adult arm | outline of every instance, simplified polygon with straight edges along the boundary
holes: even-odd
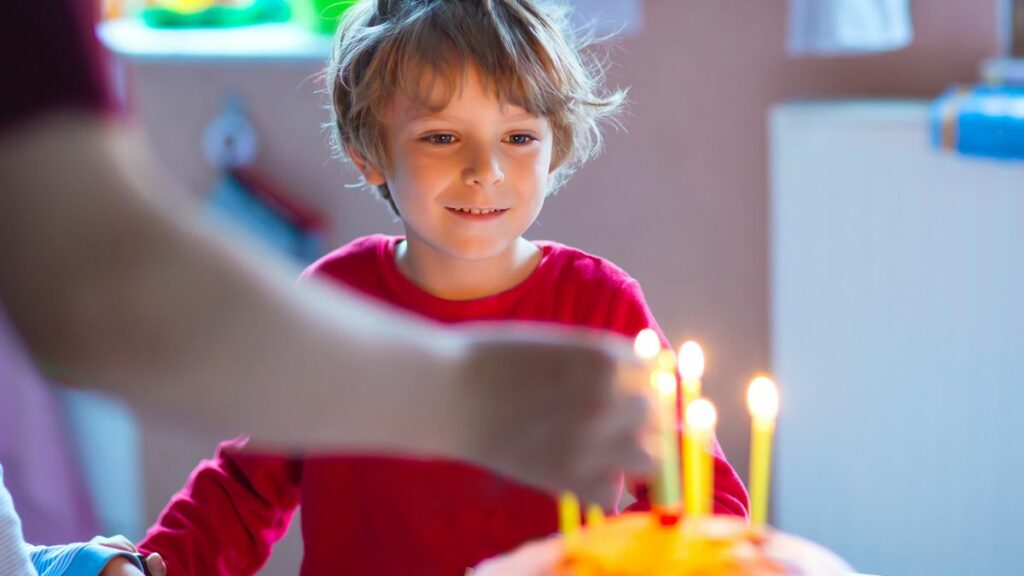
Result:
[[[0,300],[33,354],[45,365],[74,384],[117,393],[137,407],[228,438],[247,432],[256,444],[270,447],[439,454],[471,460],[548,488],[566,488],[609,502],[604,480],[616,466],[643,473],[651,465],[636,436],[645,416],[642,398],[623,392],[623,357],[605,342],[550,333],[450,332],[369,303],[353,295],[312,285],[293,287],[294,271],[198,225],[197,209],[161,177],[136,130],[110,119],[89,2],[47,0],[16,3],[7,14],[10,29],[0,36],[0,67],[8,81],[0,100]],[[514,433],[524,427],[534,431],[526,441]]]

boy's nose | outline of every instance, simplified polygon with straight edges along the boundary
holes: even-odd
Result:
[[[463,173],[463,179],[466,184],[472,186],[494,186],[500,184],[504,179],[504,174],[499,161],[495,154],[487,152],[488,153],[477,153],[467,164]]]

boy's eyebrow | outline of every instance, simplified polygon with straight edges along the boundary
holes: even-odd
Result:
[[[458,118],[428,109],[418,109],[420,110],[413,111],[409,113],[406,119],[409,122],[413,122],[429,120],[443,120],[454,121]]]
[[[508,119],[513,121],[524,120],[532,120],[541,118],[541,115],[531,113],[527,111],[518,114],[506,115]]]
[[[406,122],[410,123],[433,120],[451,121],[453,122],[462,120],[458,117],[423,108],[409,113],[406,118]],[[510,121],[534,120],[542,117],[538,115],[525,111],[517,114],[505,114],[506,119]]]

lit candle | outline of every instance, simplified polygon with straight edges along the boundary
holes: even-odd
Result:
[[[580,514],[580,504],[578,499],[573,493],[565,492],[559,496],[559,521],[560,531],[568,540],[576,537],[580,530],[581,515]]]
[[[650,329],[643,329],[637,335],[634,342],[634,350],[639,357],[653,363],[655,367],[650,376],[650,381],[656,395],[656,414],[658,419],[660,468],[658,477],[653,484],[652,503],[661,508],[667,509],[677,506],[680,500],[679,449],[677,426],[676,396],[677,382],[673,364],[671,370],[664,370],[662,366],[665,361],[660,339],[656,332]]]
[[[779,398],[776,386],[768,377],[757,377],[748,386],[747,401],[752,418],[750,477],[751,519],[753,526],[760,526],[766,522],[768,506],[767,506],[769,490],[772,438],[779,406]]]
[[[657,358],[662,348],[660,339],[658,335],[653,329],[645,328],[637,333],[634,342],[634,350],[637,356],[642,359],[650,361]]]
[[[717,419],[717,413],[713,405],[706,399],[698,398],[691,402],[686,409],[684,438],[685,480],[685,513],[691,517],[706,517],[711,511],[713,484],[713,463],[710,455],[714,430]]]
[[[586,524],[591,527],[598,526],[604,523],[604,514],[600,506],[596,504],[591,504],[587,507],[586,516]]]
[[[701,378],[705,367],[704,355],[700,345],[693,341],[689,341],[680,346],[678,363],[682,377],[683,403],[684,408],[701,396],[702,392]]]
[[[664,371],[669,372],[673,374],[677,372],[677,365],[676,358],[672,351],[667,349],[663,349],[658,352],[656,365],[658,369]]]
[[[659,430],[659,453],[661,460],[661,468],[659,477],[653,487],[653,503],[661,508],[669,510],[678,506],[680,502],[680,485],[679,438],[677,422],[677,379],[675,373],[656,370],[652,375],[652,384],[656,391],[658,399],[657,407]]]

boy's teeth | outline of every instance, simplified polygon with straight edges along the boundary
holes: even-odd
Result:
[[[497,209],[488,209],[466,208],[455,208],[456,211],[458,211],[475,215],[485,215],[500,211]]]

